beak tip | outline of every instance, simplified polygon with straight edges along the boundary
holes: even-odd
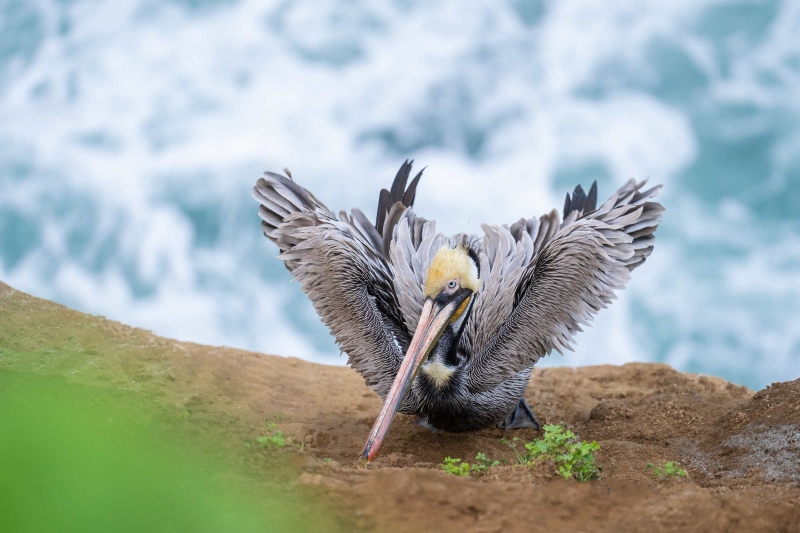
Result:
[[[374,455],[371,451],[373,447],[371,442],[367,442],[361,455],[362,462],[367,463],[373,459]]]

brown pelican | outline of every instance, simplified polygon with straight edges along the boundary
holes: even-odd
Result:
[[[587,195],[579,184],[566,198],[562,221],[556,210],[539,217],[522,218],[510,225],[483,225],[484,236],[460,234],[450,237],[436,231],[434,222],[418,216],[412,208],[422,171],[409,183],[412,162],[403,163],[389,190],[381,189],[375,225],[358,209],[336,216],[311,193],[294,182],[288,169],[285,176],[267,171],[253,189],[265,236],[279,246],[280,258],[305,291],[352,366],[384,401],[362,453],[366,461],[374,459],[396,412],[418,416],[421,424],[453,433],[497,425],[508,429],[540,426],[523,397],[535,362],[551,351],[571,350],[572,337],[627,284],[631,271],[644,262],[653,249],[655,232],[664,208],[653,200],[661,186],[645,189],[645,182],[629,181],[598,208],[596,182]]]

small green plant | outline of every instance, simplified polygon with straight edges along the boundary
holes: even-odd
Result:
[[[673,461],[667,461],[662,467],[658,467],[652,463],[647,463],[646,468],[652,471],[655,476],[659,479],[679,477],[686,477],[687,475],[686,471]]]
[[[504,439],[500,441],[514,449],[519,464],[531,464],[543,460],[552,460],[555,464],[558,473],[565,478],[574,478],[581,482],[600,478],[601,466],[597,465],[593,453],[601,448],[596,441],[589,442],[580,441],[576,435],[562,424],[543,425],[544,434],[542,438],[524,444],[525,453],[517,449],[517,442],[522,440],[516,437],[510,441]]]
[[[468,476],[470,472],[470,467],[469,463],[463,461],[459,458],[452,458],[447,456],[441,466],[446,473],[458,476]]]
[[[525,454],[520,454],[519,450],[517,450],[517,443],[523,440],[518,437],[514,437],[511,441],[503,437],[500,441],[504,444],[510,447],[514,452],[516,456],[517,462],[520,464],[527,464],[529,459]]]
[[[485,473],[490,467],[497,466],[501,463],[497,460],[492,460],[487,457],[483,452],[477,452],[475,459],[476,462],[470,465],[471,471],[476,473],[481,474]]]
[[[266,424],[266,430],[272,432],[272,436],[261,436],[256,439],[258,443],[262,444],[265,447],[275,447],[282,448],[286,446],[286,436],[280,431],[276,429],[277,425],[271,421]]]
[[[446,473],[459,476],[468,476],[472,473],[482,475],[491,467],[500,465],[500,461],[489,459],[483,452],[478,452],[475,458],[476,462],[471,464],[458,458],[446,457],[441,467]]]

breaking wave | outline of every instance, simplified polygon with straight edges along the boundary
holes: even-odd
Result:
[[[296,179],[335,210],[357,206],[372,213],[379,188],[387,185],[406,156],[428,167],[414,207],[447,231],[479,231],[481,222],[509,222],[560,206],[567,189],[596,180],[603,196],[632,176],[665,183],[662,200],[667,208],[654,253],[623,294],[578,341],[577,353],[546,358],[545,365],[663,361],[683,370],[713,374],[754,387],[800,375],[800,31],[800,3],[792,1],[629,1],[610,3],[507,0],[495,3],[317,0],[276,2],[221,0],[129,0],[113,2],[0,0],[0,278],[22,290],[179,339],[229,345],[332,363],[342,362],[331,338],[262,235],[249,189],[262,170],[290,167]]]

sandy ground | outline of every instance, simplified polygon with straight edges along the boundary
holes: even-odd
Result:
[[[545,423],[564,422],[584,439],[597,441],[602,449],[596,454],[604,472],[600,481],[583,483],[559,478],[549,464],[537,467],[513,466],[514,452],[499,441],[506,434],[496,428],[468,434],[435,433],[414,424],[411,418],[398,415],[378,458],[366,468],[358,457],[381,401],[350,368],[322,366],[294,359],[173,341],[102,318],[85,315],[27,295],[0,283],[0,371],[58,376],[81,385],[129,391],[178,414],[183,434],[227,441],[226,453],[249,468],[250,476],[266,475],[259,446],[241,446],[265,434],[265,419],[289,436],[289,445],[279,452],[293,466],[291,486],[313,494],[323,512],[333,513],[342,530],[393,531],[800,531],[800,380],[777,383],[757,393],[714,377],[684,374],[659,363],[535,370],[525,398]],[[509,462],[480,477],[459,478],[442,472],[439,466],[446,456],[470,459],[478,452]],[[689,472],[686,479],[656,480],[645,464],[676,460]],[[539,435],[530,429],[512,433],[529,441]]]

